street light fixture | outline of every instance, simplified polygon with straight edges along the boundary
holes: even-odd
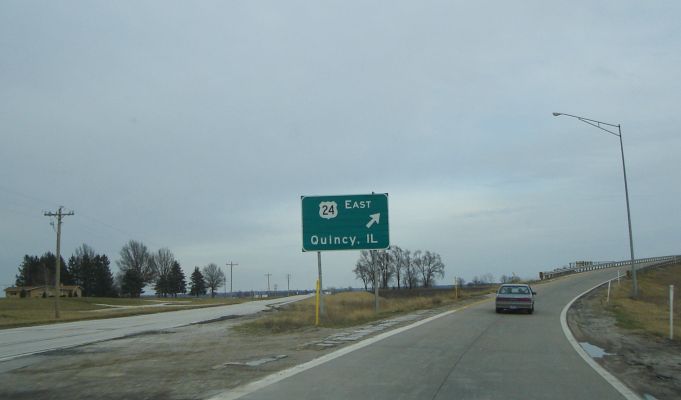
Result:
[[[636,270],[634,266],[634,257],[633,240],[631,223],[630,208],[626,170],[623,148],[621,128],[620,124],[617,125],[573,115],[564,113],[552,112],[553,116],[565,116],[575,118],[587,124],[591,125],[615,136],[619,137],[623,170],[628,224],[630,250],[631,264],[631,271],[633,283],[633,297],[638,297],[638,287]],[[617,132],[608,129],[602,126],[617,128]]]

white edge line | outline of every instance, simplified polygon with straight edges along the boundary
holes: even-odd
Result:
[[[346,347],[307,362],[269,375],[261,379],[216,395],[208,400],[234,400],[283,380],[320,365],[390,337],[443,317],[454,313],[464,308],[444,312],[416,322],[412,324],[391,330]]]
[[[561,325],[565,336],[574,349],[584,360],[590,366],[625,398],[628,400],[640,400],[643,399],[630,389],[614,376],[597,363],[591,356],[590,357],[577,341],[569,328],[567,322],[567,313],[569,309],[576,300],[605,284],[618,278],[614,278],[605,281],[580,294],[569,302],[563,309],[560,316]]]

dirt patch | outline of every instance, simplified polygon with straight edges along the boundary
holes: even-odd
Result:
[[[297,349],[300,345],[316,340],[320,340],[331,333],[326,329],[309,329],[289,335],[273,335],[265,340],[259,337],[240,334],[231,328],[240,320],[226,320],[213,323],[193,325],[160,332],[152,332],[28,357],[34,361],[26,365],[25,359],[14,369],[5,370],[0,376],[0,380],[4,382],[0,391],[0,398],[25,399],[45,398],[56,399],[196,399],[205,398],[284,368],[307,361],[318,356],[320,351],[315,349]],[[287,357],[253,367],[227,363],[243,363],[283,354]]]
[[[639,395],[650,395],[657,399],[677,399],[681,397],[681,343],[638,330],[620,329],[616,324],[616,318],[605,306],[607,286],[604,286],[577,300],[569,310],[567,316],[568,324],[578,342],[585,342],[597,346],[605,351],[605,355],[593,359]]]

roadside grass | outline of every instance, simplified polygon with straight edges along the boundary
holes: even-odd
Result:
[[[638,271],[639,299],[631,299],[632,285],[632,279],[622,279],[620,286],[613,280],[610,303],[605,307],[615,315],[618,327],[632,330],[636,330],[668,338],[669,334],[669,285],[674,285],[675,289],[674,326],[674,335],[675,341],[681,341],[681,301],[678,300],[681,294],[681,263]]]
[[[374,313],[375,302],[373,293],[364,292],[347,292],[324,296],[326,314],[320,317],[320,327],[339,328],[358,325],[400,314],[420,310],[442,307],[480,297],[492,292],[495,289],[485,289],[481,290],[467,290],[460,292],[458,300],[453,290],[441,290],[437,293],[426,296],[421,295],[409,296],[406,289],[401,295],[393,297],[379,297],[379,314]],[[237,330],[245,334],[287,333],[315,326],[315,299],[311,298],[306,300],[294,303],[281,308],[277,311],[237,326]]]
[[[190,298],[186,297],[174,298],[150,298],[146,299],[116,298],[99,298],[95,297],[77,298],[62,297],[59,302],[60,314],[60,320],[54,320],[54,298],[6,298],[0,299],[0,329],[55,323],[150,314],[156,313],[239,303],[249,300],[245,299],[207,298]],[[162,303],[177,304],[160,307],[148,307]]]

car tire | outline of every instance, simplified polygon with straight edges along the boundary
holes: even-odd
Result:
[[[496,308],[496,313],[501,313],[501,309],[500,308]]]
[[[533,314],[534,310],[534,309],[533,305],[532,308],[528,310],[528,314]]]

